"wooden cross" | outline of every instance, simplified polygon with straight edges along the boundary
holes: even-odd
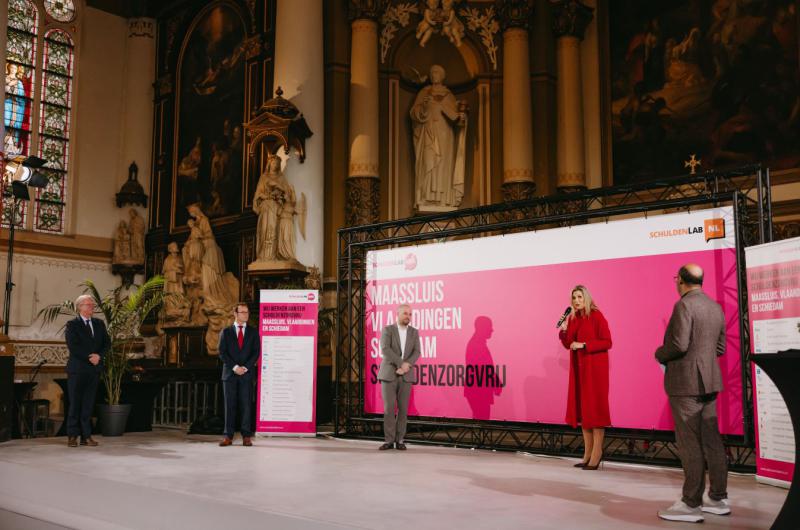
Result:
[[[690,169],[690,174],[692,175],[696,174],[696,168],[701,165],[701,160],[696,159],[696,154],[691,154],[690,160],[684,162],[684,167],[688,167],[692,169]]]

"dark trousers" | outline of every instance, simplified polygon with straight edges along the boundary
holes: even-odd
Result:
[[[247,376],[238,376],[234,374],[228,379],[223,381],[223,385],[225,408],[225,423],[224,436],[232,438],[236,430],[236,425],[237,409],[241,416],[241,427],[240,429],[242,436],[253,437],[252,423],[251,419],[252,413],[253,379]]]
[[[682,496],[682,501],[691,507],[701,506],[703,493],[705,488],[705,471],[708,467],[710,485],[709,496],[713,501],[727,498],[727,459],[722,439],[718,427],[715,397],[685,396],[670,396],[669,400],[675,424],[675,431],[677,447],[685,475]]]
[[[384,407],[384,434],[386,443],[399,443],[404,441],[407,425],[407,416],[412,384],[407,382],[402,377],[398,377],[392,381],[381,381],[381,388]],[[395,409],[397,409],[397,413],[395,416]]]
[[[99,380],[99,373],[69,373],[67,382],[69,401],[69,407],[67,419],[67,436],[76,437],[88,438],[92,434],[91,427],[91,417],[95,402],[96,392]]]

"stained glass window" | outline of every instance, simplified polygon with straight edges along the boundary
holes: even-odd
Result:
[[[9,156],[20,154],[25,155],[30,153],[32,115],[34,99],[36,51],[39,19],[37,8],[28,0],[11,0],[9,4],[5,74],[4,118],[5,132],[3,151]],[[11,219],[12,201],[7,199],[7,183],[3,182],[2,189],[2,224],[7,227]],[[22,227],[26,226],[27,203],[21,202],[17,206],[17,215],[13,217],[16,226]]]
[[[70,161],[70,138],[74,65],[75,61],[74,36],[57,24],[74,20],[76,14],[73,0],[9,0],[9,14],[4,117],[5,128],[4,149],[6,156],[35,154],[48,162],[42,172],[48,177],[48,185],[31,194],[35,206],[33,219],[28,218],[28,201],[17,201],[16,226],[42,232],[63,233],[67,175]],[[12,202],[3,189],[2,225],[7,226],[11,218]]]
[[[49,15],[59,22],[71,22],[75,17],[75,8],[72,0],[44,0],[44,6],[47,13]]]
[[[37,191],[34,231],[63,232],[63,210],[65,202],[65,184],[69,161],[69,139],[71,108],[71,94],[74,56],[72,40],[66,32],[59,30],[52,30],[45,34],[43,56],[43,77],[41,101],[39,156],[48,161],[48,186]]]

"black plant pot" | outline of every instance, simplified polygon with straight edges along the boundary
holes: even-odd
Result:
[[[125,432],[127,420],[132,408],[132,404],[122,404],[112,405],[104,404],[99,406],[99,416],[101,432],[104,437],[111,436],[120,436]]]

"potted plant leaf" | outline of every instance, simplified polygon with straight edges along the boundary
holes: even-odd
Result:
[[[103,436],[119,436],[124,432],[131,405],[120,403],[123,379],[130,368],[129,358],[134,346],[134,339],[140,336],[140,327],[144,320],[161,305],[164,297],[163,289],[164,281],[163,276],[154,276],[140,285],[133,285],[126,290],[121,286],[112,290],[105,296],[101,296],[95,285],[90,279],[81,284],[85,293],[92,297],[96,307],[95,311],[104,319],[111,342],[111,346],[103,361],[104,369],[101,375],[106,393],[107,405],[100,405],[99,416]],[[58,304],[53,304],[45,307],[38,314],[43,326],[51,324],[60,316],[74,317],[77,313],[73,300],[67,300]]]

